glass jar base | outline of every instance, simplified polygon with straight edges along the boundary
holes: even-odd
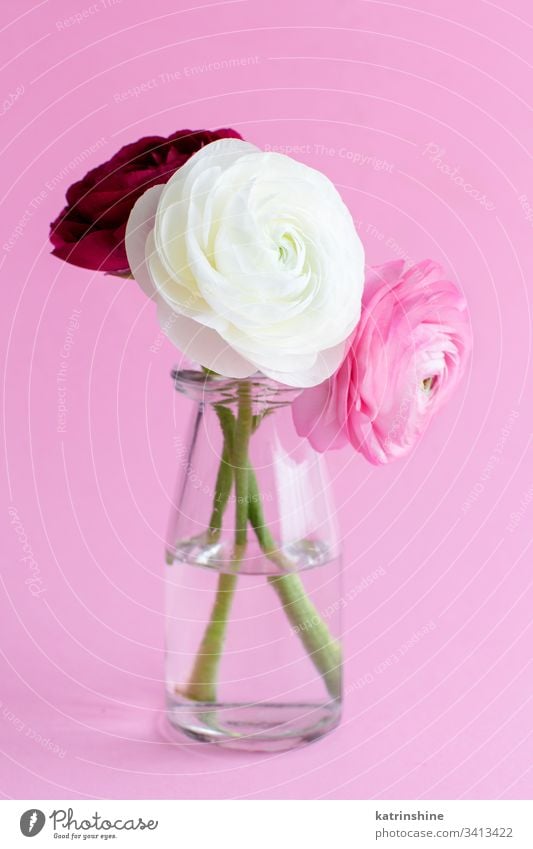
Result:
[[[224,704],[175,701],[170,697],[166,716],[173,729],[199,742],[206,742],[233,749],[252,752],[281,752],[314,742],[335,728],[339,723],[341,715],[341,706],[339,702],[331,701],[324,704],[312,703],[288,704],[277,703],[243,704]]]

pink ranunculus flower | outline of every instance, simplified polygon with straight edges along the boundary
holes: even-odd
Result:
[[[449,397],[463,373],[471,345],[471,335],[466,301],[456,286],[446,278],[442,268],[429,259],[410,267],[401,259],[371,269],[365,281],[362,317],[350,340],[346,356],[336,373],[322,384],[304,391],[292,404],[296,429],[301,436],[306,436],[318,452],[350,444],[374,464],[383,464],[407,454],[424,431],[433,415]]]

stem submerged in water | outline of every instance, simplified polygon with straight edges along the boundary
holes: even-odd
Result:
[[[223,573],[219,575],[216,595],[210,618],[197,654],[195,662],[185,694],[187,698],[201,702],[215,702],[219,667],[225,640],[229,615],[238,576]]]
[[[223,452],[216,484],[215,500],[208,530],[208,539],[214,543],[219,539],[224,515],[234,480],[236,500],[234,549],[232,565],[236,570],[245,555],[247,540],[247,526],[249,520],[264,554],[285,574],[267,576],[267,580],[279,598],[288,619],[321,676],[332,699],[341,698],[341,645],[332,635],[317,609],[307,595],[300,577],[296,574],[290,574],[291,563],[279,548],[265,522],[257,480],[248,458],[250,436],[258,424],[252,414],[251,384],[247,381],[240,383],[238,391],[238,414],[236,420],[228,408],[220,404],[215,407],[224,436]],[[237,578],[237,574],[220,573],[218,581],[216,596],[185,694],[188,698],[202,702],[215,702],[218,675]]]
[[[267,580],[277,594],[289,621],[306,649],[310,658],[323,679],[330,696],[334,699],[340,698],[342,690],[342,655],[340,643],[333,637],[317,609],[307,595],[300,577],[295,574],[290,575],[268,576]]]
[[[307,595],[300,577],[296,574],[284,574],[277,576],[267,576],[267,580],[277,594],[289,621],[306,649],[313,663],[323,678],[331,698],[341,698],[341,679],[342,655],[340,643],[332,636],[327,626],[314,605]],[[250,467],[249,471],[250,483],[250,520],[260,545],[266,556],[286,573],[290,571],[291,564],[277,546],[265,522],[260,499],[260,494],[255,474]]]
[[[209,542],[216,542],[220,536],[223,515],[229,499],[234,477],[236,497],[235,543],[232,566],[235,570],[243,558],[246,548],[248,512],[248,448],[253,422],[250,384],[246,381],[238,386],[238,414],[235,429],[232,412],[222,405],[217,405],[217,412],[224,436],[222,458],[216,481],[214,504],[208,531]],[[211,614],[202,639],[185,693],[186,698],[201,702],[215,702],[219,667],[223,651],[229,616],[237,581],[237,574],[220,573],[218,579],[216,595]]]

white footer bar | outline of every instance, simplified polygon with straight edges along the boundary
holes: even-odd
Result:
[[[372,847],[418,849],[474,848],[509,849],[533,849],[533,804],[528,801],[344,801],[206,801],[140,800],[66,801],[35,800],[19,801],[0,801],[0,830],[2,847],[41,847],[69,845],[128,847],[162,847],[176,849],[291,849],[366,849]],[[35,844],[27,842],[35,836]]]

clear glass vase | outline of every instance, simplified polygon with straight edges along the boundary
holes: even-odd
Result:
[[[175,450],[180,470],[176,501],[171,512],[166,553],[166,674],[168,719],[174,728],[195,739],[247,750],[279,751],[316,740],[338,725],[341,710],[340,579],[339,543],[323,458],[294,431],[290,406],[299,391],[260,376],[240,380],[223,378],[191,370],[173,373],[176,390],[195,402],[188,441],[175,439]]]

